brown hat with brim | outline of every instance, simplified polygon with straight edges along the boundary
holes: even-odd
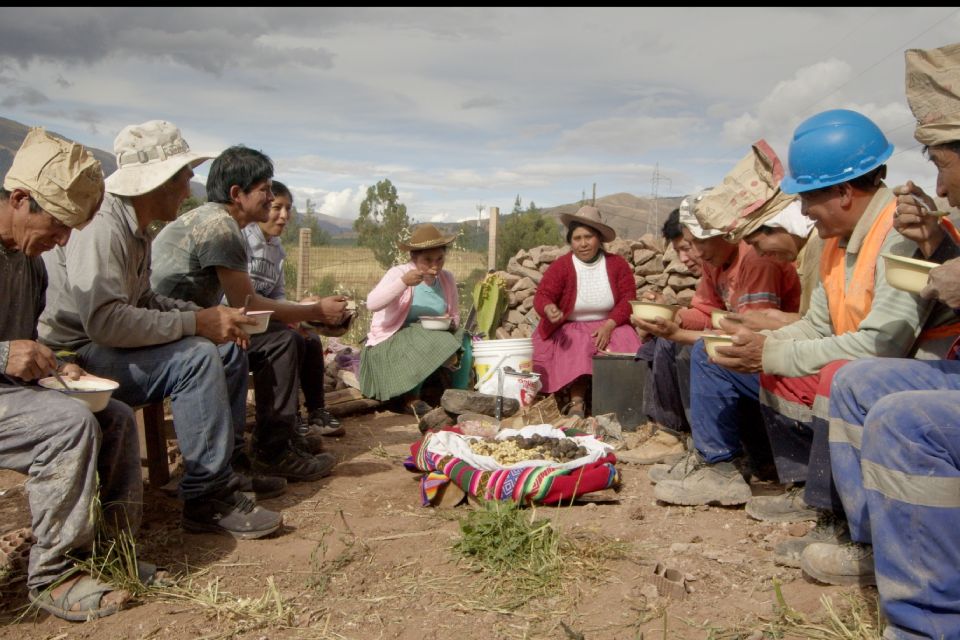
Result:
[[[598,208],[589,205],[581,207],[575,214],[561,214],[560,218],[562,223],[569,229],[571,224],[575,222],[585,225],[596,231],[600,236],[603,242],[611,242],[616,236],[616,231],[611,227],[603,223]]]
[[[452,243],[456,237],[454,234],[444,235],[433,224],[424,224],[417,227],[409,239],[410,240],[398,242],[399,249],[403,251],[412,251],[423,250],[446,246]]]

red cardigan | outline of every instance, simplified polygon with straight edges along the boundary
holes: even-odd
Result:
[[[543,338],[548,338],[558,327],[547,318],[543,308],[551,303],[556,304],[566,318],[573,310],[577,296],[577,278],[573,260],[573,255],[570,251],[554,261],[544,274],[534,297],[534,307],[541,318],[537,330]],[[636,299],[636,286],[632,269],[627,261],[619,255],[604,252],[608,278],[614,298],[614,305],[606,318],[614,320],[617,326],[627,323],[632,312],[630,301]]]

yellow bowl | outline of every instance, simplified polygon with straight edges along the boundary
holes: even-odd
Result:
[[[717,357],[716,347],[720,346],[729,346],[733,344],[733,337],[729,335],[715,334],[705,334],[702,336],[707,354],[711,357]]]
[[[119,382],[90,375],[83,375],[77,380],[64,379],[70,388],[65,390],[55,377],[48,377],[38,380],[38,384],[44,388],[56,390],[87,406],[91,412],[95,413],[105,409],[112,394],[119,386]]]
[[[716,309],[711,312],[711,323],[713,327],[717,329],[721,329],[720,322],[722,319],[730,313],[729,311]]]
[[[886,280],[892,287],[918,295],[927,284],[930,270],[939,265],[935,263],[887,253],[880,254],[884,258]]]
[[[676,305],[658,303],[647,301],[631,300],[632,312],[636,318],[651,321],[659,317],[669,321],[673,319],[678,308]]]

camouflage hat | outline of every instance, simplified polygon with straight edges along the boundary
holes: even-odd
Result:
[[[71,228],[81,226],[91,218],[102,199],[104,191],[104,179],[100,163],[81,145],[52,136],[41,127],[30,129],[15,157],[12,164],[3,181],[3,187],[7,192],[18,188],[27,191],[43,210]]]

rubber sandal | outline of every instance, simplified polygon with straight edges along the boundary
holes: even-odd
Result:
[[[41,591],[35,588],[29,590],[29,600],[33,606],[61,619],[78,622],[91,620],[108,616],[118,612],[131,596],[128,591],[115,589],[112,585],[102,583],[88,575],[81,575],[56,600],[51,593],[60,585],[54,584]],[[121,602],[103,607],[99,606],[104,596],[111,593],[119,593],[124,596]]]
[[[576,417],[582,419],[585,417],[585,404],[583,400],[571,401],[566,404],[561,411],[562,414],[569,417]],[[576,409],[572,407],[580,407]]]

